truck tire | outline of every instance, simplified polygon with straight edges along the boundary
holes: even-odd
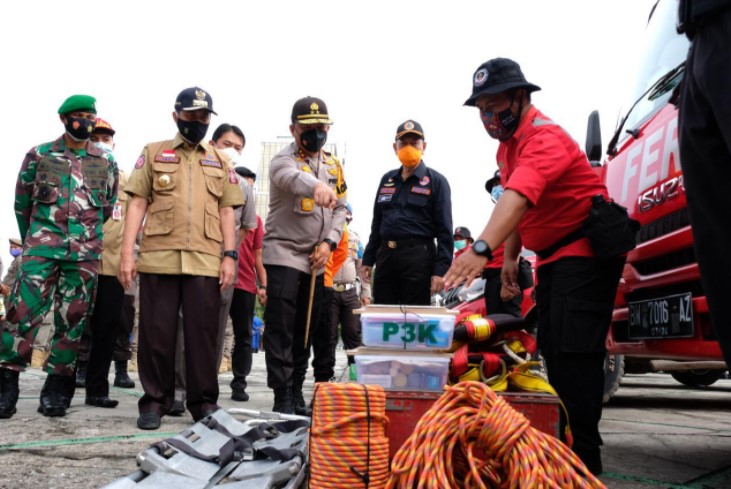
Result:
[[[624,355],[607,353],[605,357],[604,368],[604,389],[603,402],[607,403],[617,391],[620,386],[622,378],[624,374]]]
[[[703,370],[693,370],[673,372],[671,374],[674,379],[684,385],[692,387],[703,387],[711,385],[724,376],[725,371],[721,370],[711,370],[705,369]]]

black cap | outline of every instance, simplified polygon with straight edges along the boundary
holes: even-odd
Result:
[[[471,233],[469,229],[466,227],[461,226],[454,229],[453,237],[460,236],[465,239],[472,239]]]
[[[500,184],[501,178],[500,174],[500,170],[496,170],[494,176],[486,181],[485,186],[486,190],[489,194],[495,186]]]
[[[332,120],[329,118],[326,104],[320,99],[316,97],[307,96],[296,101],[292,110],[291,120],[293,124],[297,123],[305,125],[322,124],[330,125],[333,124]]]
[[[251,178],[255,180],[256,180],[256,174],[246,167],[240,166],[236,166],[235,168],[235,172],[240,176],[243,178]]]
[[[413,120],[407,120],[398,126],[395,139],[397,140],[403,136],[407,134],[415,134],[424,139],[424,132],[422,126],[417,122]]]
[[[212,98],[209,93],[198,87],[189,87],[180,92],[176,99],[174,109],[176,112],[185,111],[191,111],[205,109],[212,113],[218,115],[214,110],[213,112]]]
[[[526,80],[520,68],[519,64],[512,60],[507,58],[495,58],[484,63],[476,70],[473,76],[473,81],[472,96],[463,104],[469,106],[474,106],[477,99],[483,95],[500,93],[515,88],[522,88],[530,92],[540,90],[540,87],[530,83]]]

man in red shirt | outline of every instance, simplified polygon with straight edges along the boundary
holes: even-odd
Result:
[[[236,401],[249,401],[249,395],[245,391],[247,384],[246,378],[251,371],[252,361],[251,333],[253,321],[256,296],[264,306],[266,299],[266,273],[262,260],[262,245],[264,233],[263,222],[257,214],[256,219],[257,226],[253,232],[249,232],[240,245],[237,278],[234,289],[230,312],[234,334],[234,345],[232,355],[233,380],[231,382],[232,393],[231,398]],[[253,187],[257,175],[247,168],[238,166],[234,170]]]
[[[445,285],[449,286],[470,280],[480,273],[492,255],[491,251],[506,241],[502,277],[503,284],[517,293],[518,260],[521,244],[539,254],[537,295],[538,317],[538,342],[545,360],[550,382],[557,391],[567,409],[574,438],[573,449],[593,474],[602,472],[600,448],[602,441],[598,429],[602,408],[605,341],[611,317],[613,303],[624,262],[624,255],[599,261],[586,236],[567,242],[563,238],[579,230],[589,215],[594,195],[608,197],[606,187],[590,166],[585,154],[568,134],[531,104],[530,93],[540,88],[527,82],[517,63],[504,57],[485,62],[474,74],[472,95],[464,104],[477,107],[488,135],[500,141],[497,157],[504,193],[500,198],[485,228],[470,250],[456,260],[445,277]]]

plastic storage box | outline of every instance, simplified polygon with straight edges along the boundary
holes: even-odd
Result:
[[[450,349],[452,342],[456,316],[444,314],[419,314],[410,312],[400,313],[393,312],[389,313],[362,313],[361,318],[363,342],[365,346],[370,347],[411,350],[435,350]]]
[[[434,355],[407,355],[402,353],[391,355],[386,354],[372,355],[355,355],[357,381],[362,384],[380,385],[387,390],[410,391],[428,391],[441,392],[446,384],[451,355],[438,356]]]

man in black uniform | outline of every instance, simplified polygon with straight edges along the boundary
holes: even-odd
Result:
[[[724,302],[731,292],[728,281],[731,270],[731,256],[728,251],[731,246],[731,229],[728,225],[728,210],[731,206],[731,196],[725,187],[731,179],[731,98],[728,93],[731,80],[731,59],[728,48],[731,42],[731,0],[680,0],[678,31],[686,33],[691,42],[686,63],[679,107],[679,145],[688,209],[693,232],[695,253],[700,269],[703,288],[706,295],[715,334],[727,365],[731,366],[731,312]]]
[[[451,201],[451,190],[445,177],[433,169],[427,168],[421,157],[426,147],[423,130],[418,122],[408,119],[397,128],[394,150],[402,164],[401,168],[387,172],[381,179],[375,201],[371,233],[363,258],[361,276],[365,282],[370,283],[372,268],[375,264],[373,303],[378,304],[429,305],[431,294],[443,290],[443,277],[451,263],[453,247]]]

